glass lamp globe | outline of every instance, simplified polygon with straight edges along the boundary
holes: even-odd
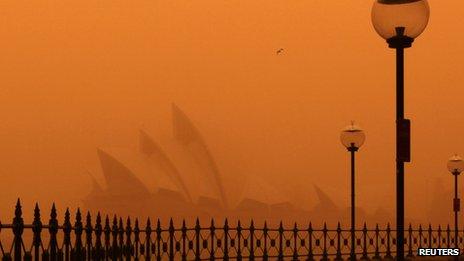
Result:
[[[452,173],[455,174],[460,174],[464,169],[464,162],[461,157],[457,156],[459,155],[455,155],[449,159],[447,165],[448,170]]]
[[[419,36],[425,29],[428,23],[430,12],[428,2],[427,0],[375,0],[374,4],[373,4],[371,16],[373,25],[377,33],[383,38],[387,40],[396,36],[399,34],[397,28],[404,28],[404,36],[406,36],[413,39]]]
[[[365,140],[365,134],[361,128],[357,125],[355,125],[353,121],[352,123],[344,128],[341,133],[340,138],[342,144],[348,149],[356,149],[360,148],[363,144]]]

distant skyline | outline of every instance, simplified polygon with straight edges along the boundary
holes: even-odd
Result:
[[[96,148],[104,146],[131,147],[142,125],[158,141],[171,135],[170,104],[174,102],[183,108],[201,131],[220,168],[231,172],[250,173],[282,187],[282,191],[306,206],[315,203],[312,184],[316,183],[337,201],[349,203],[349,155],[339,141],[340,130],[353,119],[366,130],[366,140],[357,157],[357,205],[373,209],[380,205],[391,211],[395,203],[394,121],[394,53],[372,28],[370,17],[371,1],[280,0],[276,1],[159,1],[137,0],[129,2],[120,0],[103,1],[3,0],[0,7],[0,78],[0,161],[1,165],[0,210],[11,208],[19,195],[27,205],[37,200],[45,205],[55,200],[58,206],[77,206],[81,198],[90,191],[91,181],[85,172],[86,168],[98,168]],[[462,66],[464,62],[464,38],[460,35],[464,5],[463,1],[451,0],[443,2],[430,1],[431,15],[429,26],[406,53],[406,117],[412,120],[412,162],[406,165],[406,214],[423,218],[427,212],[426,199],[436,178],[443,178],[443,186],[451,188],[452,176],[446,171],[446,161],[454,152],[464,156],[463,117],[464,110],[459,97],[464,96]],[[452,202],[443,202],[451,212]],[[286,51],[275,55],[280,47]]]

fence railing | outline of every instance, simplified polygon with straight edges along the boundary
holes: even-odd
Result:
[[[265,221],[262,226],[258,226],[251,221],[249,226],[244,226],[239,222],[235,225],[230,225],[227,220],[222,224],[215,224],[214,219],[208,227],[201,227],[198,219],[193,227],[188,227],[185,221],[176,229],[172,220],[167,228],[163,228],[159,221],[153,225],[149,218],[142,226],[136,218],[133,224],[130,218],[124,220],[115,216],[111,219],[107,216],[103,219],[98,212],[94,222],[88,212],[84,220],[78,209],[72,225],[69,209],[65,212],[64,223],[59,223],[55,206],[52,207],[48,224],[42,224],[40,210],[37,203],[34,210],[34,221],[30,224],[24,224],[20,202],[17,201],[15,215],[11,224],[0,224],[0,253],[3,260],[160,260],[213,260],[217,259],[250,260],[342,260],[348,258],[351,250],[350,230],[341,228],[340,224],[334,229],[330,229],[325,225],[320,229],[314,229],[310,222],[307,227],[300,227],[296,224],[291,228],[286,228],[281,224],[277,228],[268,227]],[[359,259],[369,259],[394,258],[395,252],[396,234],[388,223],[384,229],[377,225],[369,230],[365,223],[363,228],[356,231],[356,253]],[[431,225],[414,228],[410,225],[405,232],[405,251],[408,257],[414,257],[418,248],[429,247],[455,247],[454,231],[450,227],[433,229]],[[461,229],[458,242],[462,250],[462,230]],[[5,243],[7,235],[11,238],[10,243]]]

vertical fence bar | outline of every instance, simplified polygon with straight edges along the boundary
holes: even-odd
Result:
[[[429,222],[428,233],[428,240],[429,242],[428,241],[429,248],[432,248],[432,228],[430,223]]]
[[[87,212],[85,229],[86,237],[86,248],[87,260],[93,260],[92,251],[93,244],[92,243],[92,234],[93,230],[92,225],[90,212]]]
[[[379,251],[379,226],[380,225],[376,224],[375,231],[375,253],[373,259],[377,260],[381,259]]]
[[[185,219],[183,219],[182,226],[182,257],[182,261],[186,261],[187,259],[186,245],[187,237],[187,230],[186,223]]]
[[[268,259],[268,230],[267,223],[265,220],[263,230],[264,243],[264,247],[263,260],[267,261]]]
[[[439,225],[438,228],[438,248],[441,248],[442,242],[441,242],[442,240],[442,236],[441,238],[442,234],[441,234],[442,232],[441,225]]]
[[[34,260],[38,261],[40,260],[40,256],[41,238],[42,224],[40,216],[40,210],[37,203],[36,204],[34,210],[34,220],[32,226],[33,236],[34,256]]]
[[[147,261],[151,260],[151,250],[150,246],[151,236],[152,231],[150,218],[148,218],[147,221],[146,226],[146,230],[145,235],[146,233],[145,244],[146,249],[145,254],[145,258]]]
[[[12,229],[14,234],[14,260],[17,261],[21,261],[22,259],[22,237],[24,226],[24,222],[22,216],[22,212],[21,208],[20,199],[18,198],[15,209],[15,216],[13,220],[13,225]]]
[[[200,235],[201,229],[198,217],[196,220],[195,229],[195,260],[198,261],[200,260]]]
[[[124,254],[125,254],[124,235],[124,227],[122,218],[120,216],[119,220],[118,233],[119,245],[118,243],[119,249],[118,256],[119,260],[123,260]]]
[[[294,225],[293,234],[294,243],[293,256],[293,261],[298,261],[298,239],[297,241],[298,235],[298,231],[297,224],[295,221]]]
[[[366,223],[364,221],[363,232],[363,251],[361,259],[364,260],[368,260],[369,258],[367,252],[367,232],[368,232]]]
[[[174,231],[175,231],[172,218],[171,217],[169,224],[169,259],[172,261],[174,260]]]
[[[56,260],[57,258],[57,252],[58,244],[57,240],[58,226],[57,214],[55,204],[53,203],[49,222],[50,246],[50,256],[51,260]]]
[[[131,239],[132,229],[131,224],[130,217],[128,217],[126,223],[126,231],[125,229],[126,237],[125,257],[127,261],[130,261],[133,253],[133,248]]]
[[[322,260],[328,260],[327,243],[327,232],[328,232],[326,223],[324,221],[323,232],[323,251]]]
[[[408,253],[407,257],[414,257],[412,249],[413,249],[413,241],[412,237],[413,231],[411,223],[409,223],[408,232],[408,241],[409,245],[408,249]]]
[[[215,232],[214,219],[211,219],[210,232],[211,249],[210,250],[210,260],[213,261],[215,257]]]
[[[447,241],[446,245],[447,243],[447,248],[450,248],[450,232],[451,232],[449,224],[448,223],[446,231],[447,237]]]
[[[419,243],[418,248],[422,248],[423,232],[422,225],[419,225]]]
[[[161,259],[161,242],[162,238],[161,235],[162,231],[160,221],[160,219],[157,220],[156,235],[156,245],[157,249],[156,260],[160,261]]]
[[[279,236],[279,251],[278,258],[279,260],[283,260],[283,236],[284,230],[282,221],[280,221],[279,230],[278,228]]]
[[[101,238],[103,229],[101,221],[101,216],[99,211],[97,214],[95,228],[96,241],[95,242],[95,250],[96,248],[94,255],[95,260],[100,261],[102,258],[102,243]]]
[[[63,229],[64,237],[63,241],[65,250],[64,255],[65,253],[65,259],[66,261],[70,261],[71,241],[71,231],[72,227],[70,219],[70,215],[69,208],[67,208],[65,213],[65,217],[63,225]]]
[[[139,259],[139,252],[140,236],[140,232],[138,218],[135,219],[134,229],[134,233],[135,249],[135,261],[138,261]]]
[[[343,260],[341,253],[341,234],[342,230],[341,229],[341,225],[339,221],[337,225],[337,231],[336,229],[337,235],[337,245],[335,261],[339,261]]]
[[[309,243],[308,248],[309,249],[308,254],[308,261],[314,261],[313,246],[313,231],[312,224],[310,221],[308,228],[308,239]]]
[[[85,258],[82,254],[82,237],[83,229],[82,218],[81,213],[79,207],[76,214],[76,219],[74,227],[75,231],[75,237],[74,256],[72,256],[73,261],[74,260],[82,260]]]
[[[229,245],[228,241],[229,237],[229,231],[228,220],[226,217],[224,225],[224,260],[229,260]]]
[[[110,252],[112,252],[110,244],[111,229],[110,224],[109,216],[107,215],[106,214],[105,223],[104,231],[105,249],[105,261],[107,261],[111,258],[109,257],[112,256]]]
[[[116,215],[114,215],[111,229],[112,239],[112,247],[111,252],[112,260],[118,260],[118,243],[117,239],[118,235],[118,226],[117,219]]]
[[[242,256],[241,243],[242,232],[241,223],[239,219],[237,227],[237,240],[238,246],[237,253],[238,251],[237,256],[237,260],[242,260]]]
[[[386,237],[386,241],[387,245],[386,254],[385,258],[389,258],[389,259],[393,258],[391,254],[391,232],[390,223],[387,223],[386,233],[387,233]]]
[[[249,230],[250,234],[250,257],[249,255],[250,260],[254,260],[255,256],[254,241],[254,234],[255,230],[253,218],[251,221]]]

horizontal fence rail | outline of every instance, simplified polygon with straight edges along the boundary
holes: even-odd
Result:
[[[251,221],[249,226],[242,226],[239,220],[236,225],[230,225],[227,220],[222,224],[215,224],[214,219],[208,227],[201,227],[198,219],[193,227],[188,227],[184,221],[181,227],[176,228],[171,220],[168,228],[163,228],[159,221],[152,225],[149,218],[142,226],[136,218],[133,224],[130,218],[124,220],[115,216],[111,219],[107,216],[103,219],[98,212],[94,222],[88,212],[84,221],[79,209],[76,213],[75,219],[72,224],[69,210],[66,210],[64,222],[59,223],[55,206],[52,207],[48,224],[42,224],[39,207],[36,203],[33,224],[24,224],[20,202],[18,200],[15,211],[15,216],[11,224],[0,224],[0,253],[3,260],[211,260],[255,260],[340,260],[349,259],[351,230],[341,228],[340,224],[334,229],[329,229],[325,224],[322,229],[314,229],[310,223],[305,227],[298,227],[296,223],[292,228],[286,228],[281,224],[275,228],[268,227],[265,221],[262,226],[257,226]],[[394,258],[395,252],[396,234],[388,224],[382,229],[377,225],[369,230],[365,223],[363,228],[355,231],[357,257],[363,259],[373,259]],[[454,230],[450,230],[450,227],[433,229],[431,225],[424,227],[420,225],[413,229],[411,224],[405,232],[405,252],[408,257],[414,257],[418,248],[444,247],[449,248],[455,246]],[[7,233],[11,236],[11,242],[7,244],[1,243]],[[461,249],[463,238],[461,229],[458,242]],[[30,238],[26,238],[25,232],[30,233]]]

